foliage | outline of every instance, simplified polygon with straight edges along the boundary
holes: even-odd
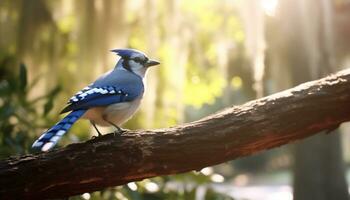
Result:
[[[0,157],[3,158],[12,155],[27,153],[33,141],[39,134],[43,127],[51,121],[48,114],[53,107],[53,101],[60,90],[60,87],[56,87],[43,95],[37,97],[31,98],[31,92],[36,89],[37,84],[39,81],[39,77],[37,77],[30,83],[28,83],[27,67],[23,64],[19,64],[18,69],[13,70],[16,65],[16,62],[14,58],[10,56],[1,58],[0,63],[1,76],[0,81],[0,147]]]

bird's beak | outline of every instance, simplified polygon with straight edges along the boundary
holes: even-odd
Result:
[[[152,59],[148,60],[146,64],[144,65],[147,67],[148,67],[154,66],[159,64],[161,63],[155,60],[150,60]]]

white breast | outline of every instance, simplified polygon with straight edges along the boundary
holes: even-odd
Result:
[[[138,98],[130,102],[126,102],[113,104],[106,107],[98,107],[89,109],[84,115],[83,118],[89,119],[95,123],[100,126],[111,126],[109,123],[104,120],[104,118],[118,126],[119,126],[131,118],[132,115],[136,112],[139,107],[141,102],[141,98]]]

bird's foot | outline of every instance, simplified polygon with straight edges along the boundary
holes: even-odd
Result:
[[[97,136],[95,136],[95,135],[91,137],[91,139],[95,139],[101,137],[102,135],[99,131]]]
[[[123,134],[124,133],[128,131],[128,129],[123,129],[119,127],[118,128],[118,129],[113,132],[113,135],[116,136],[122,136]]]

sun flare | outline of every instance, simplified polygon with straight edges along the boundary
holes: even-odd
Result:
[[[278,4],[278,0],[260,0],[260,4],[265,14],[269,16],[274,16],[275,14],[276,9]]]

